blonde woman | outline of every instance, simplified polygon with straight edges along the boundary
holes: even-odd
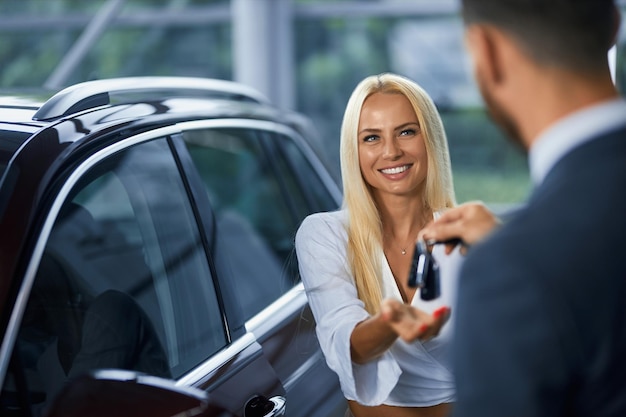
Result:
[[[317,325],[317,332],[327,363],[337,374],[352,414],[357,417],[445,416],[449,414],[455,397],[455,389],[448,359],[451,326],[445,324],[450,317],[460,256],[457,251],[445,256],[443,245],[434,245],[433,255],[440,265],[442,297],[424,302],[416,290],[408,285],[408,277],[416,240],[421,229],[442,211],[455,204],[447,140],[439,114],[427,93],[413,81],[392,73],[367,77],[353,91],[346,108],[341,130],[340,157],[344,196],[343,208],[339,211],[313,214],[304,220],[296,236],[296,249],[302,278]]]

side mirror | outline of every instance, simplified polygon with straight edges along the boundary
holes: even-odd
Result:
[[[69,381],[53,401],[45,417],[138,417],[142,416],[161,417],[170,417],[178,415],[195,416],[203,414],[208,404],[208,394],[196,388],[176,386],[174,381],[130,371],[120,370],[99,370],[75,378]]]

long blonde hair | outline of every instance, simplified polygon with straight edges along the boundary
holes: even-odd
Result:
[[[341,128],[340,153],[340,161],[344,195],[343,208],[347,209],[349,218],[348,231],[348,255],[351,269],[354,275],[358,296],[364,302],[366,310],[371,314],[378,312],[382,298],[382,224],[380,215],[370,190],[361,173],[359,161],[358,142],[358,126],[363,103],[369,96],[377,92],[405,95],[415,111],[422,133],[427,153],[428,164],[424,199],[424,206],[434,211],[454,206],[455,201],[448,145],[442,121],[430,96],[416,83],[399,75],[387,73],[366,77],[357,85],[347,104]]]

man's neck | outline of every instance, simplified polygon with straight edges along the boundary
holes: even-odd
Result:
[[[526,103],[518,102],[517,113],[522,136],[526,149],[530,148],[543,131],[563,118],[575,112],[597,104],[618,98],[619,94],[612,81],[607,69],[606,74],[600,74],[596,76],[583,76],[562,71],[549,72],[547,76],[537,77],[536,95],[526,95]]]

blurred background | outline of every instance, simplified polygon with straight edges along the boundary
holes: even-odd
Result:
[[[442,115],[449,141],[458,202],[480,199],[494,206],[506,206],[523,201],[530,188],[525,154],[508,143],[486,115],[470,71],[469,61],[464,49],[458,0],[0,0],[0,94],[39,94],[44,91],[55,91],[78,82],[111,77],[153,75],[196,76],[238,81],[255,87],[280,107],[300,112],[311,119],[335,174],[339,175],[339,130],[344,107],[353,88],[364,76],[389,71],[410,77],[423,86],[434,99]],[[623,85],[624,30],[612,55],[616,64],[615,77],[618,85]],[[626,10],[626,1],[618,1],[623,14]]]

